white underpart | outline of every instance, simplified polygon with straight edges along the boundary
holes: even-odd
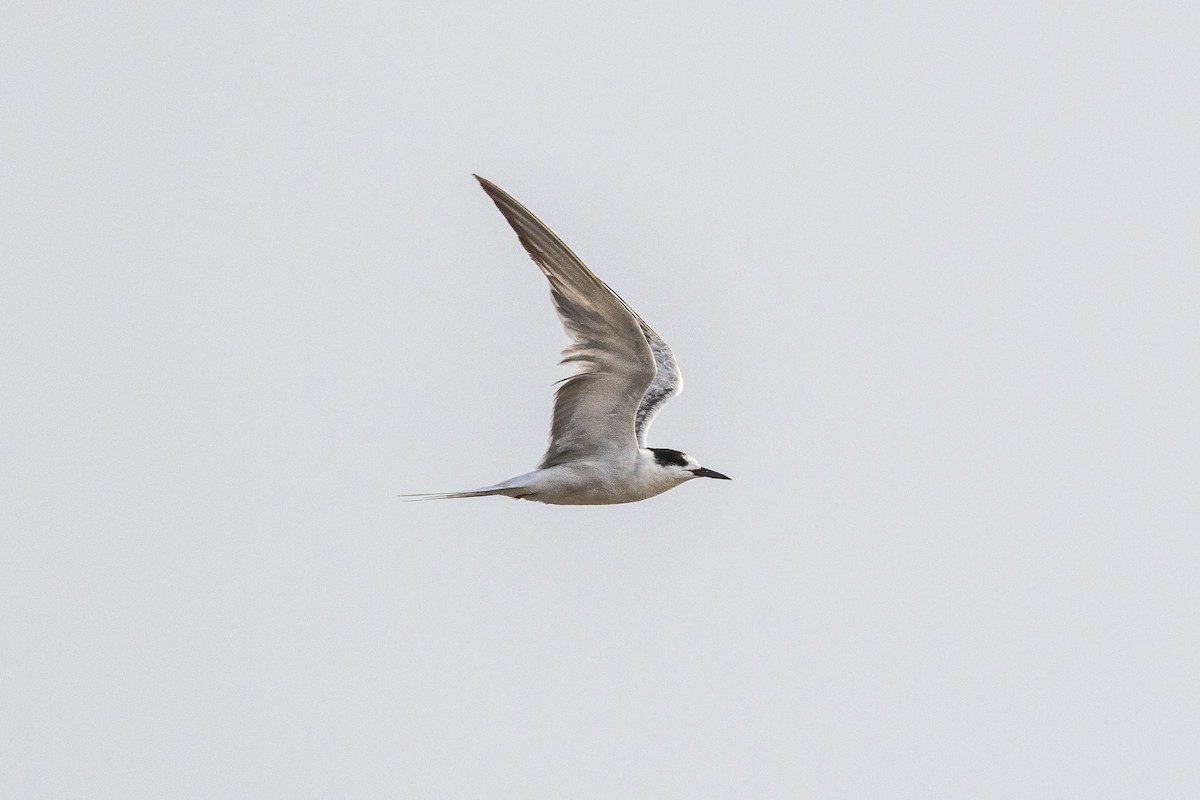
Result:
[[[696,476],[682,470],[669,470],[657,465],[651,451],[639,449],[629,463],[623,463],[608,459],[583,459],[533,471],[479,491],[485,494],[468,496],[501,495],[555,505],[598,505],[637,502],[665,492]]]

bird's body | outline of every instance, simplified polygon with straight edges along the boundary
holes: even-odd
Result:
[[[412,496],[421,499],[443,499],[499,495],[558,505],[595,505],[636,502],[657,495],[696,477],[729,478],[699,465],[694,458],[675,450],[646,447],[646,430],[663,403],[682,389],[682,379],[670,348],[627,304],[592,273],[542,222],[496,185],[476,176],[550,283],[552,299],[571,343],[564,352],[564,362],[574,365],[575,373],[562,382],[556,396],[549,446],[537,470],[474,491]]]
[[[652,450],[640,449],[626,459],[603,458],[579,460],[536,470],[480,490],[442,495],[436,497],[466,497],[499,495],[556,505],[599,505],[637,502],[665,492],[696,476],[663,469],[655,459]]]

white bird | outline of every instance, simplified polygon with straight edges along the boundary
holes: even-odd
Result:
[[[618,504],[645,500],[698,477],[730,480],[727,476],[702,466],[692,457],[674,449],[646,447],[647,429],[664,403],[682,390],[682,378],[671,349],[616,293],[594,275],[546,225],[499,187],[478,175],[474,176],[505,217],[532,258],[549,281],[552,299],[571,344],[563,351],[563,362],[574,365],[574,374],[563,381],[556,393],[548,448],[536,470],[478,490],[407,496],[414,499],[444,499],[499,495],[551,504],[570,505]]]

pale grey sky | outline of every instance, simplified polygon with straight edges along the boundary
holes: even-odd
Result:
[[[1200,795],[1200,380],[1200,48],[1196,3],[789,4],[536,3],[15,4],[0,28],[0,410],[0,795],[6,798],[1188,798]],[[693,483],[642,504],[605,508],[552,508],[497,499],[406,505],[397,493],[475,488],[530,469],[543,451],[561,335],[544,282],[470,172],[488,176],[534,210],[675,347],[687,385],[654,424],[652,444],[687,450],[734,481]]]

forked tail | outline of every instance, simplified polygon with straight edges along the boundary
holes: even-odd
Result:
[[[403,494],[399,496],[408,501],[453,499],[493,496],[506,496],[518,499],[531,494],[530,479],[535,473],[527,473],[502,482],[475,490],[440,493]]]
[[[406,502],[416,501],[453,499],[492,496],[506,496],[517,497],[517,490],[513,488],[497,488],[493,487],[479,490],[441,493],[399,494]]]

